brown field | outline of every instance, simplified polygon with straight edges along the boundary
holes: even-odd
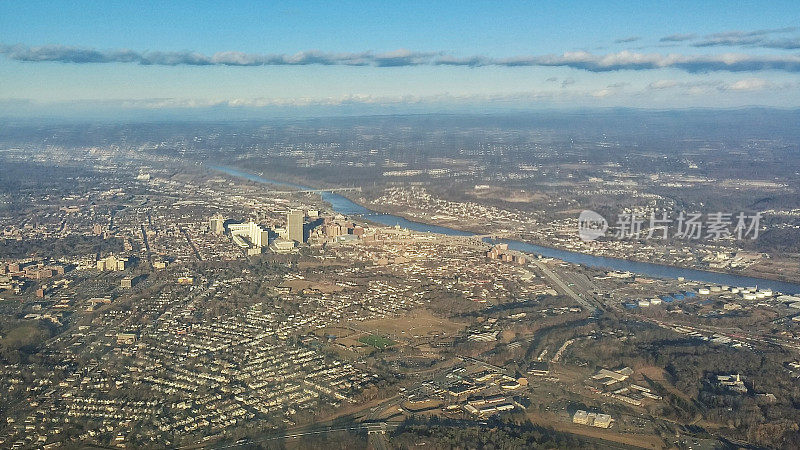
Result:
[[[350,336],[336,339],[336,343],[354,351],[359,352],[359,349],[365,350],[370,347],[365,344],[358,341],[358,337],[365,335],[366,334],[361,333],[354,335]],[[363,351],[360,352],[363,353]]]
[[[622,444],[640,448],[653,449],[659,449],[664,447],[663,441],[655,435],[626,433],[620,432],[614,429],[615,425],[608,429],[604,429],[572,423],[567,416],[562,417],[558,415],[550,413],[538,413],[528,412],[527,417],[534,423],[543,426],[552,428],[558,431],[605,440]]]
[[[298,269],[305,269],[317,267],[334,266],[347,266],[348,264],[344,262],[340,261],[302,261],[297,263]]]
[[[362,330],[367,330],[383,336],[387,336],[395,340],[402,339],[411,339],[415,337],[423,337],[437,335],[452,336],[465,328],[466,324],[434,316],[430,311],[422,309],[412,311],[406,316],[391,318],[385,318],[366,321],[357,324],[357,327]]]
[[[350,329],[342,327],[324,327],[326,328],[315,329],[313,333],[318,336],[323,337],[327,335],[332,335],[337,336],[337,339],[340,339],[348,337],[356,333]]]
[[[780,280],[791,281],[797,278],[800,273],[800,261],[796,261],[788,259],[778,258],[767,260],[762,260],[752,265],[745,270],[746,275]]]
[[[646,366],[639,369],[640,373],[657,382],[670,392],[669,393],[691,402],[691,398],[683,392],[676,388],[667,380],[663,369],[656,366]]]

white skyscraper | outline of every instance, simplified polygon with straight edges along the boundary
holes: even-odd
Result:
[[[303,229],[305,213],[301,210],[291,210],[287,216],[287,223],[288,239],[302,243],[305,242],[304,237],[304,231]]]
[[[218,235],[222,235],[224,232],[224,224],[225,218],[220,215],[216,215],[212,217],[209,222],[209,225],[211,232]]]

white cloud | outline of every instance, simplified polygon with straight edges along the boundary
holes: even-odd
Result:
[[[711,72],[715,71],[748,72],[771,70],[800,73],[800,55],[756,55],[737,53],[697,55],[646,53],[627,51],[605,54],[595,54],[584,51],[568,52],[561,54],[521,56],[502,58],[479,56],[459,57],[438,52],[425,52],[402,49],[384,53],[363,52],[351,53],[327,53],[314,50],[291,54],[252,54],[230,51],[216,53],[210,56],[195,52],[139,52],[127,49],[117,50],[99,50],[56,45],[34,47],[19,45],[0,45],[0,53],[13,60],[28,62],[56,62],[76,64],[133,63],[143,65],[241,66],[332,65],[387,67],[422,66],[457,66],[478,67],[491,66],[514,67],[566,67],[593,72],[603,72],[627,70],[652,70],[672,68],[690,72]]]
[[[771,88],[776,86],[774,84],[764,79],[758,78],[750,78],[741,80],[728,84],[723,87],[724,90],[743,91],[748,91],[761,90]]]
[[[650,90],[658,90],[679,89],[694,94],[706,93],[711,90],[726,91],[738,91],[736,92],[797,88],[799,83],[775,83],[763,78],[748,78],[734,81],[709,80],[691,81],[681,81],[669,79],[653,81],[646,88]]]

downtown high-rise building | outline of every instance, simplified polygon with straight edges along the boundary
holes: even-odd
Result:
[[[228,229],[234,239],[234,242],[243,247],[247,247],[247,243],[235,238],[239,237],[246,237],[252,247],[264,247],[269,245],[269,232],[270,231],[251,221],[250,222],[238,224],[229,224]]]
[[[304,219],[305,215],[302,210],[292,210],[287,215],[287,236],[289,240],[295,241],[300,243],[305,242],[304,235]]]
[[[210,218],[209,227],[211,232],[217,235],[222,235],[224,232],[224,226],[225,218],[220,215],[216,215]]]

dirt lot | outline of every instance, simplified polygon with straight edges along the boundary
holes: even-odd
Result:
[[[673,386],[667,379],[663,369],[655,366],[646,366],[636,370],[643,375],[660,384],[671,394],[690,402],[692,401],[690,397],[683,392]]]
[[[345,266],[349,265],[347,263],[339,261],[302,261],[297,263],[298,269],[305,269],[317,267]]]

